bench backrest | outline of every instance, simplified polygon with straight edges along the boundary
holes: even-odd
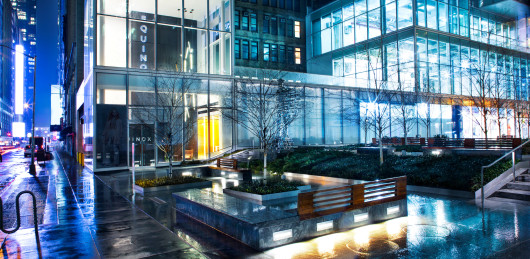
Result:
[[[237,161],[236,159],[224,158],[218,158],[217,161],[217,167],[222,168],[238,169],[237,168]]]

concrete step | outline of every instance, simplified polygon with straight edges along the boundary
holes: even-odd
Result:
[[[521,190],[530,191],[530,182],[510,182],[503,188],[508,189],[512,189]]]
[[[530,174],[526,173],[522,174],[516,177],[516,180],[520,182],[530,182]]]
[[[509,203],[520,204],[528,206],[530,206],[530,201],[526,201],[510,199],[498,197],[490,197],[486,199],[488,201],[492,201],[502,203]]]
[[[519,190],[511,189],[501,189],[497,191],[491,196],[496,197],[498,197],[511,199],[527,201],[530,201],[530,191]]]

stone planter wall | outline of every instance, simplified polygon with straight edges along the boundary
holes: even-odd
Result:
[[[180,191],[187,189],[196,188],[207,188],[212,187],[212,182],[210,181],[203,181],[201,182],[196,182],[183,184],[173,185],[169,185],[154,187],[150,187],[144,188],[137,185],[132,186],[136,194],[137,193],[138,193],[143,196],[161,192],[165,192],[170,193]]]
[[[237,198],[248,200],[260,201],[260,202],[278,199],[290,198],[291,197],[297,197],[300,192],[300,191],[309,189],[312,187],[309,185],[305,185],[303,186],[299,186],[297,190],[285,192],[277,193],[262,195],[244,192],[237,191],[228,189],[223,189],[223,193]]]

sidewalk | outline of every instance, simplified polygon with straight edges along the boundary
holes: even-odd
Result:
[[[89,171],[76,164],[72,158],[65,154],[55,152],[55,159],[46,165],[45,169],[49,175],[49,187],[42,219],[43,224],[39,225],[40,243],[40,249],[36,244],[34,230],[28,226],[7,237],[6,247],[2,252],[4,257],[38,258],[40,254],[43,257],[70,258],[99,258],[132,257],[136,258],[151,257],[169,257],[204,258],[202,254],[126,200],[103,183]],[[0,233],[0,242],[6,234]]]

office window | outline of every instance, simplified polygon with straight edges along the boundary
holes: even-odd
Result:
[[[459,15],[460,25],[460,35],[463,36],[469,36],[469,18],[468,11],[464,9],[460,9]],[[508,31],[506,30],[505,30],[506,32]],[[529,22],[530,24],[530,21]],[[529,43],[530,45],[530,42]]]
[[[300,10],[300,1],[302,0],[294,0],[294,11],[295,11],[299,12]]]
[[[264,6],[268,6],[269,4],[269,0],[262,0],[262,5]]]
[[[291,19],[287,20],[287,27],[286,36],[289,37],[293,37],[294,35],[294,24],[293,20],[289,20]]]
[[[240,29],[240,12],[237,10],[235,10],[234,13],[234,25],[235,29]]]
[[[275,17],[271,17],[270,22],[270,33],[273,35],[277,35],[278,26],[277,23],[277,18]]]
[[[281,63],[285,63],[285,47],[284,45],[280,45],[279,47],[279,51],[278,62]]]
[[[354,26],[354,19],[352,19],[345,21],[343,24],[343,38],[344,46],[347,46],[355,43]]]
[[[412,0],[398,0],[398,29],[401,29],[407,27],[412,26],[412,15],[413,17],[412,10]],[[434,16],[433,19],[436,19],[436,16]]]
[[[391,3],[386,5],[385,8],[386,17],[385,26],[385,33],[388,33],[396,30],[397,27],[396,22],[397,22],[396,15],[396,3],[394,2]]]
[[[276,44],[271,44],[270,55],[270,61],[273,62],[277,62],[278,60],[278,45]]]
[[[354,7],[352,3],[349,4],[343,7],[343,20],[347,20],[353,17],[354,15]]]
[[[287,64],[294,64],[294,48],[292,47],[287,47]]]
[[[425,5],[425,0],[418,0],[416,1],[417,7],[417,25],[420,26],[426,27],[426,19],[425,14],[426,16]]]
[[[450,26],[449,24],[450,29],[450,33],[457,34],[458,34],[459,27],[458,22],[458,8],[454,6],[451,6],[450,9],[449,18]]]
[[[241,29],[243,30],[247,30],[248,32],[249,28],[249,13],[247,12],[243,12],[243,15],[241,21]]]
[[[255,32],[257,32],[257,14],[253,13],[251,13],[250,16],[250,31]]]
[[[361,14],[366,13],[367,9],[365,8],[367,8],[366,4],[366,0],[354,0],[354,5],[355,16],[357,16]]]
[[[266,43],[263,46],[263,60],[265,61],[269,61],[269,57],[270,45]]]
[[[277,0],[269,0],[270,6],[273,7],[277,7]]]
[[[279,18],[280,21],[279,26],[279,35],[284,36],[285,36],[285,32],[286,20],[285,18]]]
[[[441,31],[448,32],[447,18],[448,18],[448,5],[441,2],[439,2],[438,5],[438,16],[439,30]]]
[[[376,10],[369,11],[368,14],[368,19],[369,23],[368,27],[369,31],[368,30],[369,36],[367,37],[372,38],[376,37],[380,35],[381,35],[381,20],[380,9],[374,9]]]
[[[300,21],[294,21],[294,30],[295,36],[296,38],[300,38],[301,32],[301,26]]]
[[[295,54],[294,52],[295,58],[295,64],[301,64],[301,48],[295,48]]]
[[[242,59],[248,60],[249,58],[249,41],[247,40],[242,40],[242,49],[241,51],[242,55]]]
[[[235,59],[239,59],[241,58],[240,51],[240,41],[239,39],[235,39],[234,52]]]
[[[278,7],[284,9],[285,9],[285,0],[278,0]]]
[[[366,40],[367,38],[367,16],[365,12],[365,14],[355,17],[355,28],[356,42],[360,42]]]
[[[270,16],[265,15],[264,17],[263,24],[263,33],[270,33],[269,26]]]
[[[433,29],[437,29],[437,2],[434,0],[426,0],[427,6],[426,4],[427,14],[427,27]]]
[[[293,10],[293,0],[285,0],[285,9],[288,10]]]
[[[250,3],[257,3],[257,0],[250,0]]]
[[[251,60],[258,60],[258,42],[254,41],[252,41],[251,44]]]

